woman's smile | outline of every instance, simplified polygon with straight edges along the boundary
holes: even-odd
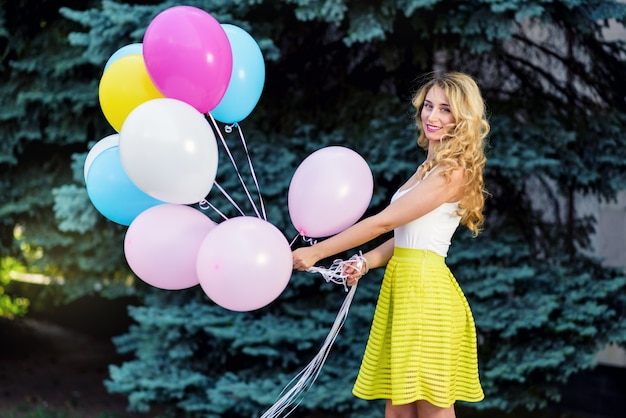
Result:
[[[455,118],[451,111],[448,98],[443,90],[438,86],[433,86],[426,95],[421,114],[421,122],[428,139],[432,141],[437,141],[441,140],[442,136],[445,132],[445,128],[455,123]]]

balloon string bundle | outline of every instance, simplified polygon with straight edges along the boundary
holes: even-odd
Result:
[[[214,181],[214,185],[227,199],[239,212],[242,216],[246,216],[244,212],[239,206],[225,190],[217,181]],[[225,217],[225,215],[219,211],[212,205],[209,204],[210,206],[224,217]],[[205,201],[204,199],[203,202]]]
[[[348,291],[348,287],[346,283],[346,276],[344,272],[344,267],[347,265],[356,270],[361,271],[365,260],[361,252],[358,254],[354,254],[350,259],[346,260],[336,259],[330,267],[328,268],[313,266],[306,271],[320,273],[327,282],[331,282],[342,285],[347,293]]]
[[[344,289],[348,292],[332,326],[320,350],[307,366],[290,381],[281,392],[278,400],[259,418],[271,418],[287,416],[293,412],[303,400],[306,393],[313,385],[319,375],[335,341],[346,320],[357,286],[353,286],[348,290],[346,283],[346,276],[344,272],[344,266],[348,264],[357,269],[363,264],[363,257],[361,253],[353,255],[349,260],[335,260],[330,268],[312,267],[308,271],[322,274],[326,281],[343,285]]]
[[[238,130],[242,144],[244,150],[246,155],[252,178],[256,187],[258,193],[261,210],[264,220],[267,220],[267,217],[263,200],[258,181],[255,172],[251,158],[249,153],[246,141],[241,128],[239,124],[235,124]],[[228,132],[231,130],[230,125],[228,129],[224,129]]]
[[[261,192],[256,177],[254,169],[241,128],[237,125],[240,133],[240,137],[245,151],[252,176],[257,189],[262,210],[262,216],[259,211],[250,193],[240,172],[237,164],[229,148],[223,135],[218,126],[216,121],[212,115],[209,112],[208,115],[215,129],[237,175],[243,187],[243,189],[250,202],[257,217],[267,221]],[[214,183],[222,193],[235,207],[243,216],[243,212],[239,207],[223,188],[222,189],[216,181]],[[227,131],[231,132],[232,128],[229,126]]]

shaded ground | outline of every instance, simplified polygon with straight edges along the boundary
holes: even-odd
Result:
[[[0,318],[0,410],[3,416],[8,416],[12,411],[15,417],[38,408],[67,412],[70,417],[102,417],[105,411],[108,417],[146,417],[144,415],[126,413],[127,400],[122,396],[108,394],[102,382],[108,377],[108,364],[118,364],[122,361],[109,340],[101,339],[42,320],[28,319],[16,319],[12,321]]]
[[[66,310],[42,316],[8,320],[0,317],[0,418],[19,418],[30,412],[30,417],[47,415],[33,415],[32,411],[45,409],[65,413],[64,418],[142,418],[159,416],[157,412],[146,414],[133,414],[126,412],[127,401],[124,396],[108,394],[103,383],[108,377],[108,364],[122,364],[124,358],[116,353],[110,336],[122,334],[127,325],[124,308],[109,305],[104,309],[94,300],[87,300]],[[617,418],[626,416],[626,369],[606,367],[600,367],[594,371],[584,372],[574,377],[564,392],[562,405],[542,411],[526,411],[510,414],[482,412],[471,410],[459,410],[459,416],[469,418]],[[305,418],[322,418],[309,414]]]

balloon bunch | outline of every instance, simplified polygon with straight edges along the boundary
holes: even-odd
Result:
[[[250,311],[266,306],[279,296],[288,284],[292,273],[291,245],[282,233],[255,208],[256,216],[243,215],[215,223],[201,211],[213,205],[205,199],[214,186],[229,197],[216,181],[218,158],[217,132],[249,197],[252,201],[216,121],[238,127],[247,154],[247,148],[239,123],[251,113],[260,98],[265,78],[263,54],[252,36],[237,26],[220,23],[209,13],[191,6],[175,6],[160,12],[148,25],[142,43],[126,45],[113,53],[105,65],[99,86],[99,100],[104,116],[116,132],[97,142],[89,151],[84,166],[86,189],[93,206],[107,219],[128,227],[124,241],[124,253],[131,270],[144,282],[161,289],[178,290],[200,285],[209,298],[224,308],[237,311]],[[323,148],[310,155],[297,169],[290,185],[288,202],[290,215],[299,235],[315,238],[335,234],[358,220],[370,203],[374,180],[367,164],[356,152],[340,146]],[[248,154],[248,160],[254,178],[254,170]]]

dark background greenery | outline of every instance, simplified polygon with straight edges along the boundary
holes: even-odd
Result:
[[[131,360],[111,368],[108,390],[128,396],[130,407],[141,412],[162,404],[192,416],[257,416],[273,403],[282,388],[318,351],[344,297],[343,290],[307,273],[294,274],[286,291],[270,306],[254,312],[234,313],[216,306],[197,288],[178,292],[155,290],[133,278],[124,259],[122,245],[125,228],[101,217],[89,203],[82,178],[83,162],[90,145],[113,132],[99,109],[97,88],[105,62],[120,46],[140,41],[149,22],[160,11],[180,3],[200,7],[224,23],[236,24],[249,32],[261,46],[266,62],[266,84],[255,112],[241,122],[270,219],[290,240],[297,234],[289,222],[286,196],[292,173],[308,154],[329,144],[354,148],[368,161],[376,180],[370,212],[383,207],[395,187],[413,171],[424,155],[417,149],[409,99],[419,76],[438,68],[465,71],[476,77],[486,98],[492,126],[485,179],[489,192],[484,233],[475,239],[461,230],[455,237],[448,261],[470,301],[478,329],[481,376],[487,399],[474,407],[484,409],[540,408],[560,398],[560,384],[579,371],[593,367],[593,356],[608,342],[626,343],[626,282],[622,269],[603,266],[590,247],[597,220],[577,208],[581,199],[609,202],[626,186],[626,122],[624,41],[604,39],[603,32],[610,21],[622,28],[626,17],[626,5],[613,1],[409,1],[266,1],[142,1],[0,0],[0,134],[0,252],[3,258],[0,289],[6,289],[10,270],[64,278],[64,286],[49,286],[44,297],[62,305],[91,294],[109,298],[131,297],[133,325],[114,341]],[[358,290],[347,321],[320,377],[299,406],[302,411],[319,411],[325,416],[379,417],[382,404],[357,401],[350,392],[364,346],[382,271],[373,271]],[[245,208],[243,189],[222,151],[218,175],[219,183]],[[23,315],[28,307],[21,295],[0,292],[0,310],[5,315]],[[236,215],[228,203],[211,193],[208,198],[230,216]],[[243,162],[242,150],[234,146],[235,157]]]

